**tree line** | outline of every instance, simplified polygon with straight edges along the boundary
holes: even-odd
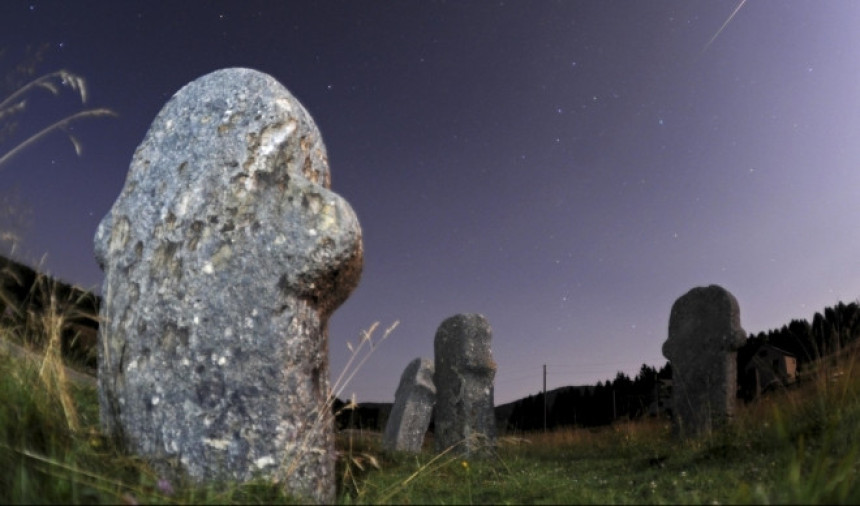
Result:
[[[100,297],[40,274],[33,269],[0,255],[0,319],[9,324],[25,324],[28,317],[37,316],[47,307],[50,295],[62,302],[68,326],[63,335],[63,355],[95,369],[97,317]],[[614,420],[661,414],[660,401],[669,396],[666,387],[671,379],[671,369],[668,362],[658,369],[644,363],[634,378],[619,371],[613,380],[602,381],[592,386],[562,387],[546,394],[546,425],[548,429],[574,425],[589,427],[611,424]],[[842,352],[860,338],[860,305],[857,301],[847,304],[841,302],[815,313],[811,321],[796,318],[780,328],[749,335],[746,343],[737,353],[739,396],[748,401],[749,385],[745,385],[743,371],[761,345],[769,344],[796,357],[798,370],[808,369],[816,360]],[[497,418],[502,429],[527,431],[544,429],[544,400],[542,392],[520,400],[504,410],[497,409]],[[338,426],[382,430],[391,404],[365,404],[354,410],[344,410],[345,402],[336,399],[334,407]],[[88,328],[87,339],[82,339],[82,328]]]
[[[548,392],[546,398],[546,418],[544,418],[544,393],[531,395],[516,402],[505,420],[500,420],[508,430],[530,431],[570,426],[592,427],[610,424],[617,419],[629,419],[664,413],[660,408],[660,399],[668,395],[666,387],[671,379],[671,368],[668,362],[658,369],[644,363],[633,379],[619,371],[615,378],[592,386],[564,387]],[[841,352],[860,337],[860,304],[853,302],[848,304],[840,303],[815,313],[811,321],[796,319],[778,329],[749,335],[745,345],[737,352],[738,378],[742,381],[744,369],[761,345],[769,344],[794,356],[801,371],[820,359]],[[739,383],[738,394],[743,399],[748,401],[749,395],[742,395],[750,386]]]
[[[838,353],[856,340],[860,334],[860,306],[857,301],[847,304],[840,302],[835,306],[826,308],[823,313],[816,312],[811,323],[806,320],[792,320],[788,325],[755,335],[750,335],[746,345],[738,353],[738,358],[746,363],[761,344],[769,344],[788,352],[796,357],[800,369],[821,358]]]
[[[564,426],[577,426],[590,427],[610,424],[613,420],[635,418],[645,415],[654,408],[654,403],[659,394],[659,379],[671,379],[671,370],[668,363],[659,369],[645,364],[641,366],[639,373],[633,378],[620,371],[613,380],[601,381],[594,386],[564,387],[547,393],[546,404],[546,428],[551,429]],[[531,431],[544,429],[544,393],[538,393],[516,402],[507,421],[507,430]]]

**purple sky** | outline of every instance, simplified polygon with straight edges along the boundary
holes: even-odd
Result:
[[[374,353],[344,392],[362,401],[391,401],[403,368],[416,356],[432,357],[435,331],[444,318],[460,312],[482,312],[493,325],[497,404],[540,391],[543,364],[548,364],[548,388],[612,379],[619,370],[634,376],[643,363],[660,366],[671,304],[692,287],[717,283],[736,295],[747,332],[764,331],[860,295],[860,29],[860,1],[747,1],[703,53],[703,49],[739,4],[737,0],[436,2],[430,1],[271,2],[31,1],[3,0],[0,9],[4,72],[23,60],[26,45],[50,44],[41,72],[66,68],[88,79],[89,106],[113,108],[120,117],[80,121],[73,130],[85,149],[79,159],[67,139],[56,133],[0,167],[0,198],[9,197],[30,214],[14,257],[43,267],[62,279],[96,290],[104,279],[92,256],[92,236],[122,187],[131,157],[160,108],[181,86],[210,71],[231,66],[251,67],[275,76],[305,105],[322,131],[331,164],[334,189],[354,206],[364,230],[366,258],[361,285],[331,319],[332,377],[339,375],[362,329],[399,320],[401,326]],[[74,92],[66,89],[58,98],[37,90],[21,120],[20,133],[33,132],[81,106]],[[0,154],[14,145],[15,137],[0,145]]]

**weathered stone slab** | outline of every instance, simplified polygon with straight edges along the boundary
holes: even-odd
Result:
[[[496,365],[492,358],[491,345],[492,329],[484,316],[477,314],[459,314],[445,320],[437,330],[434,343],[435,367],[434,381],[437,391],[434,431],[436,450],[440,452],[455,445],[461,453],[471,454],[495,445],[497,431],[494,413],[494,380]]]
[[[734,296],[720,286],[712,285],[693,289],[676,301],[671,310],[669,325],[669,336],[662,348],[663,355],[670,361],[673,377],[673,408],[677,432],[684,436],[695,436],[706,433],[728,422],[734,414],[737,385],[736,352],[746,341],[746,334],[741,326],[739,306]]]
[[[181,88],[159,112],[132,160],[124,188],[95,235],[96,258],[105,271],[99,356],[101,424],[134,450],[156,462],[178,460],[191,476],[203,479],[247,480],[258,474],[282,482],[289,492],[312,501],[334,501],[334,441],[329,399],[327,319],[358,283],[362,266],[361,229],[352,208],[331,190],[326,151],[319,131],[302,105],[274,78],[250,69],[233,68],[215,71]]]
[[[383,436],[383,448],[388,451],[399,451],[415,453],[420,452],[424,439],[432,417],[436,394],[436,389],[433,382],[434,364],[431,359],[416,358],[407,366],[402,374],[399,385],[395,394],[395,400]]]

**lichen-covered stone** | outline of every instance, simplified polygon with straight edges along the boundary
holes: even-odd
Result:
[[[706,433],[728,422],[733,417],[737,388],[736,352],[745,342],[746,334],[741,326],[739,306],[734,296],[722,287],[715,285],[693,289],[678,299],[671,308],[668,337],[662,348],[663,355],[670,361],[673,377],[673,407],[676,429],[682,436],[691,437]]]
[[[383,436],[383,448],[388,451],[400,451],[414,453],[420,452],[424,439],[432,417],[436,394],[435,386],[433,382],[434,364],[431,359],[416,358],[407,366],[402,374],[399,385],[395,394],[395,399]]]
[[[486,318],[479,314],[458,314],[445,320],[438,329],[434,340],[435,368],[434,381],[437,391],[434,433],[436,450],[440,452],[452,447],[459,453],[472,454],[495,446],[497,430],[494,413],[494,380],[496,365],[492,357],[491,346],[492,330]]]
[[[274,78],[254,70],[235,68],[216,71],[186,85],[161,109],[133,158],[123,191],[96,231],[95,256],[105,272],[99,354],[101,425],[133,449],[157,462],[178,461],[192,477],[211,480],[225,478],[243,481],[259,474],[279,481],[294,495],[322,502],[333,502],[335,490],[333,424],[326,403],[329,397],[327,319],[358,283],[362,266],[361,229],[352,208],[331,190],[327,156],[319,131],[302,105]]]

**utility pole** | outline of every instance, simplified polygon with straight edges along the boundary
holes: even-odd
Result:
[[[613,416],[612,420],[614,424],[617,417],[616,404],[616,397],[614,387],[612,391],[613,409]]]
[[[545,363],[543,366],[543,418],[544,432],[547,433],[547,404],[546,383],[546,375],[547,367]]]

